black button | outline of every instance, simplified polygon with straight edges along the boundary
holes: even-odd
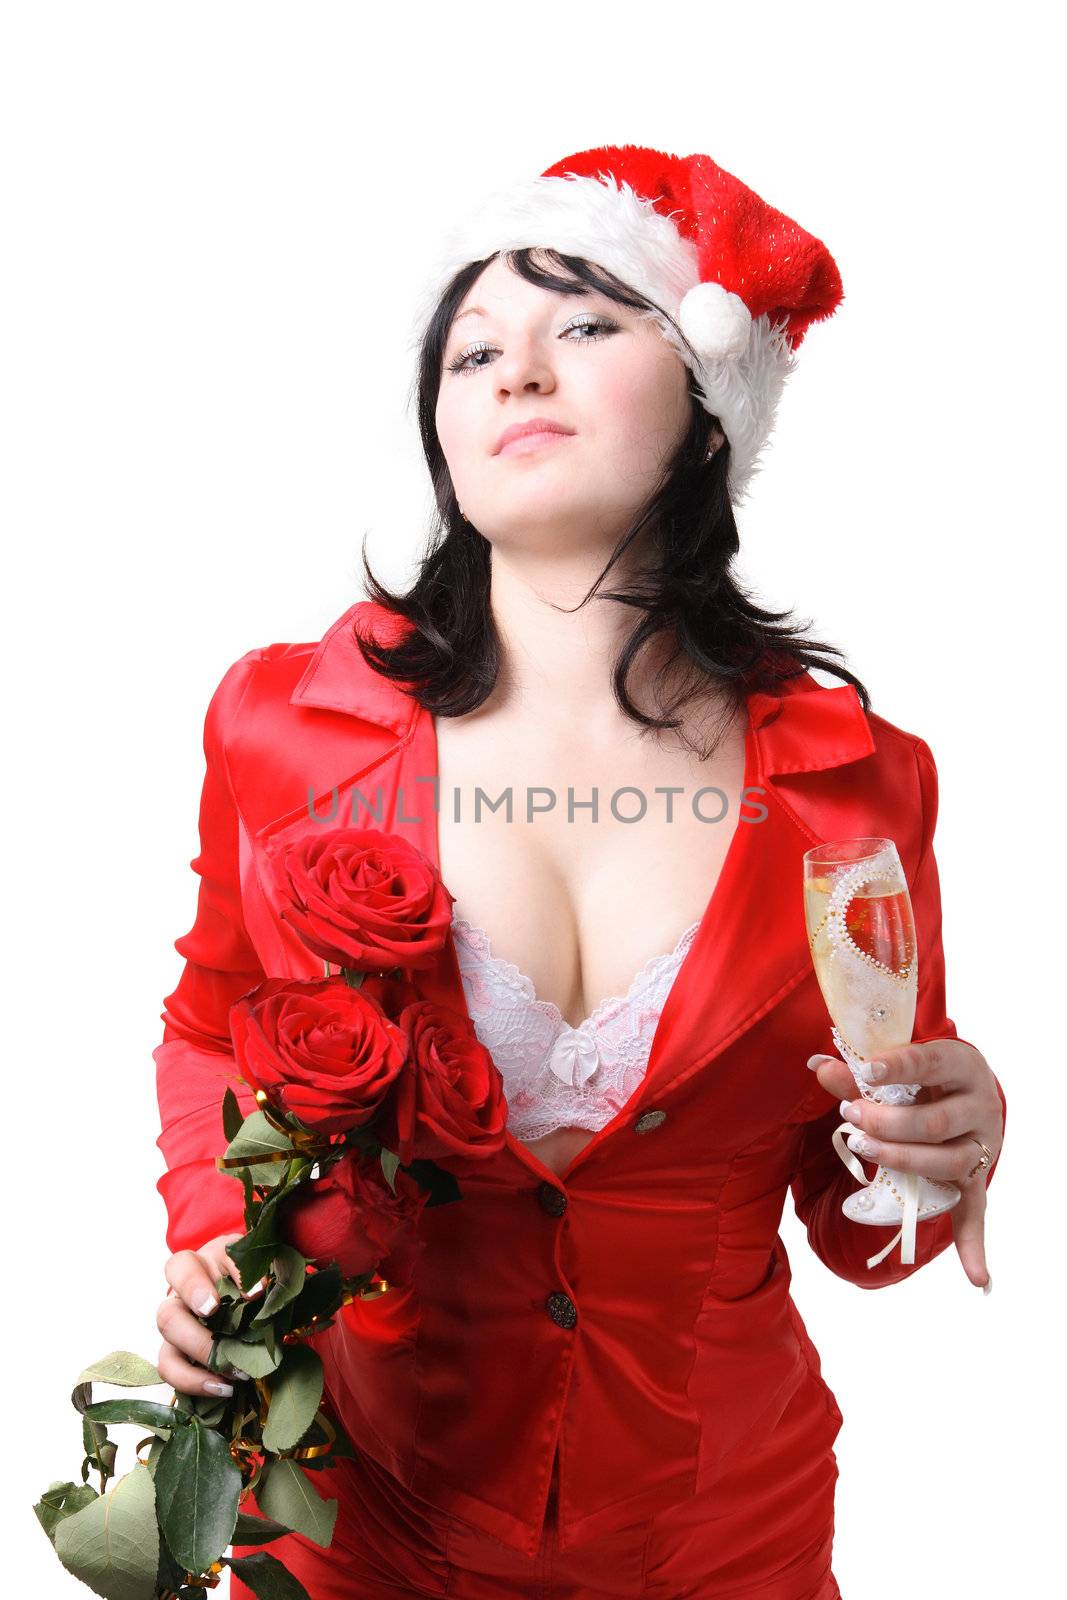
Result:
[[[568,1202],[566,1194],[555,1186],[547,1182],[542,1182],[539,1186],[537,1194],[540,1205],[549,1214],[555,1217],[560,1217],[566,1211]]]
[[[643,1134],[660,1126],[666,1119],[666,1112],[662,1110],[650,1110],[641,1115],[635,1123],[635,1133]]]
[[[567,1294],[560,1292],[553,1292],[547,1297],[546,1308],[553,1321],[563,1328],[573,1328],[577,1321],[577,1310],[573,1302]]]

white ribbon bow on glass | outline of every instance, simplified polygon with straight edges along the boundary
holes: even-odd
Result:
[[[831,1029],[835,1046],[851,1070],[862,1098],[882,1103],[912,1104],[920,1086],[894,1083],[870,1088],[870,1063],[858,1055],[848,1046],[836,1026]],[[886,1258],[899,1241],[901,1245],[901,1263],[914,1264],[919,1197],[919,1180],[915,1173],[902,1173],[903,1191],[902,1226],[881,1250],[867,1259],[868,1269],[872,1268]],[[833,1133],[833,1144],[840,1158],[853,1174],[867,1187],[876,1180],[868,1178],[862,1166],[845,1144],[844,1138],[856,1132],[855,1125],[845,1120]]]

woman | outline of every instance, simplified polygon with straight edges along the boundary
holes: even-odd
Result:
[[[419,423],[445,532],[407,595],[372,587],[317,644],[254,649],[228,670],[207,711],[198,913],[157,1052],[172,1291],[159,1310],[161,1376],[187,1393],[218,1392],[202,1323],[243,1222],[239,1186],[215,1170],[231,1002],[263,977],[321,974],[263,893],[265,850],[333,815],[410,837],[437,867],[455,900],[452,937],[432,978],[440,998],[469,1013],[505,1079],[510,1123],[499,1158],[455,1164],[463,1203],[422,1212],[423,1251],[411,1286],[355,1305],[317,1340],[330,1399],[357,1453],[308,1479],[340,1507],[329,1549],[292,1534],[271,1547],[314,1596],[631,1596],[830,1600],[838,1408],[790,1295],[788,1259],[776,1231],[787,1191],[826,1265],[865,1288],[896,1283],[955,1243],[971,1282],[987,1285],[981,1218],[1003,1131],[1004,1095],[985,1060],[946,1017],[934,832],[937,774],[926,743],[870,712],[868,691],[821,646],[754,605],[729,572],[738,541],[734,517],[806,327],[840,303],[840,279],[826,248],[707,159],[613,146],[579,154],[483,208],[449,240],[420,321]],[[924,1085],[913,1106],[857,1104],[857,1134],[883,1141],[886,1163],[961,1184],[957,1208],[920,1225],[914,1265],[867,1259],[880,1231],[847,1222],[840,1200],[856,1186],[830,1143],[852,1075],[828,1054],[829,1022],[811,966],[799,895],[802,851],[822,839],[883,833],[896,839],[912,892],[921,956],[914,1043],[887,1056],[888,1079]],[[811,665],[847,681],[821,688]]]

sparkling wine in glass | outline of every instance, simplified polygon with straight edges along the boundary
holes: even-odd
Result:
[[[862,1098],[883,1103],[911,1104],[920,1085],[872,1085],[870,1064],[911,1040],[917,999],[918,953],[911,899],[895,844],[891,839],[864,837],[823,844],[804,853],[804,906],[812,960],[831,1019],[834,1045],[849,1066]],[[832,1135],[837,1153],[865,1187],[847,1197],[841,1208],[852,1221],[874,1225],[899,1225],[899,1230],[881,1252],[867,1259],[869,1268],[878,1264],[900,1240],[902,1262],[913,1264],[916,1222],[938,1216],[960,1201],[960,1189],[956,1185],[880,1166],[871,1180],[843,1141],[855,1128],[846,1121]]]

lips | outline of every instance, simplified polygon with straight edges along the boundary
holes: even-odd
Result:
[[[532,434],[553,433],[564,435],[572,435],[574,430],[550,418],[536,417],[514,424],[504,431],[498,439],[493,453],[498,454],[510,443],[516,439]]]

